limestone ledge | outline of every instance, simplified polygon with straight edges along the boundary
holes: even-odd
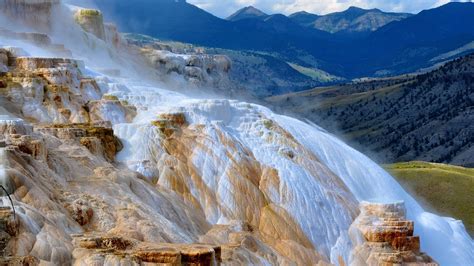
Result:
[[[122,38],[115,25],[111,23],[104,23],[104,19],[101,11],[93,9],[88,9],[82,8],[75,11],[74,18],[77,24],[86,32],[91,34],[97,38],[109,44],[118,50],[123,48],[127,48],[128,46],[127,42]]]
[[[10,240],[14,238],[18,235],[19,223],[15,214],[10,207],[0,206],[0,265],[37,265],[37,260],[33,257],[18,257],[13,254],[11,245],[10,245]],[[3,191],[0,194],[2,196]]]
[[[221,247],[217,246],[201,244],[182,244],[160,243],[147,243],[118,236],[83,235],[73,236],[75,248],[73,254],[75,258],[75,265],[86,265],[92,260],[103,260],[114,261],[122,263],[136,263],[140,264],[145,263],[176,265],[214,265],[222,262],[221,251]]]
[[[115,156],[123,147],[119,139],[115,136],[112,128],[107,126],[111,126],[110,122],[101,122],[94,124],[85,123],[69,124],[58,124],[35,127],[35,131],[55,136],[61,139],[79,141],[84,146],[88,148],[94,155],[103,155],[108,161],[115,161]],[[106,127],[102,126],[106,125]]]
[[[13,134],[7,136],[6,140],[6,144],[7,148],[19,151],[25,154],[31,155],[34,159],[46,161],[47,159],[47,149],[44,142],[41,138],[36,136],[24,135]]]
[[[103,95],[102,99],[98,100],[92,100],[87,104],[89,112],[89,118],[92,123],[99,122],[105,119],[114,123],[131,123],[137,114],[137,108],[126,101],[119,100],[116,96],[110,95]]]
[[[69,65],[76,68],[83,66],[83,62],[77,60],[66,58],[54,58],[32,57],[19,57],[15,59],[14,66],[17,70],[22,71],[34,71],[40,69],[47,69],[56,68],[65,65]]]

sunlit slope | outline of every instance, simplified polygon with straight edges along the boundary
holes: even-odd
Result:
[[[466,168],[443,164],[438,164],[422,162],[410,162],[406,163],[400,163],[388,165],[385,168],[394,175],[405,188],[413,192],[415,196],[426,202],[435,211],[447,216],[452,216],[463,221],[470,234],[474,235],[474,169]]]

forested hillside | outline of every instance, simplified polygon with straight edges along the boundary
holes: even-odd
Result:
[[[331,87],[317,88],[313,90],[270,98],[267,100],[272,104],[278,105],[284,109],[317,122],[332,131],[337,131],[356,146],[368,152],[373,152],[377,158],[384,162],[405,161],[418,160],[449,163],[466,166],[474,166],[474,91],[474,53],[447,64],[439,69],[420,75],[408,75],[385,79],[377,79]]]

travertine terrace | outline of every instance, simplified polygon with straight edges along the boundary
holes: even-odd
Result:
[[[7,197],[2,197],[0,212],[0,264],[27,265],[150,265],[162,263],[173,265],[346,265],[353,261],[375,261],[395,265],[406,262],[412,265],[433,265],[440,259],[453,265],[462,264],[473,258],[473,244],[460,222],[426,213],[388,174],[367,158],[319,128],[288,117],[276,115],[266,108],[254,104],[222,99],[192,99],[185,94],[188,90],[172,91],[158,79],[164,75],[173,75],[196,91],[216,82],[213,78],[225,74],[231,65],[227,58],[179,55],[135,47],[124,42],[113,26],[103,24],[99,11],[85,11],[53,1],[38,1],[1,1],[1,10],[13,20],[24,21],[36,35],[23,35],[14,28],[1,32],[0,71],[0,182],[12,199],[13,207]],[[72,35],[64,39],[48,29],[56,25],[53,17],[69,18]],[[363,205],[359,211],[359,202],[382,198],[392,201],[405,200],[406,214],[402,204],[386,205]],[[394,255],[387,259],[368,247],[374,246]],[[445,241],[454,248],[438,253],[439,241]],[[55,57],[52,43],[62,43],[53,46],[63,51]],[[358,229],[363,239],[352,239]],[[20,37],[23,47],[12,46]],[[62,14],[51,17],[55,9]],[[452,237],[445,234],[446,230],[454,232]],[[440,227],[430,227],[432,220]],[[403,256],[410,251],[410,261]]]

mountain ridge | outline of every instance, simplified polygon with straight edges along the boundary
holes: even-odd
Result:
[[[307,27],[311,27],[332,33],[338,33],[365,32],[372,32],[389,23],[395,21],[399,21],[412,16],[412,14],[404,13],[384,12],[378,9],[364,9],[352,6],[343,11],[331,13],[326,15],[320,16],[305,12],[303,13],[295,13],[289,16],[296,22],[298,22]]]
[[[150,0],[138,0],[133,2],[121,0],[104,0],[95,2],[104,12],[105,19],[115,20],[122,31],[139,33],[166,40],[172,40],[204,46],[236,50],[247,50],[273,54],[284,60],[309,68],[321,69],[333,75],[346,78],[354,78],[366,76],[384,76],[410,72],[439,63],[430,61],[435,57],[463,46],[474,39],[474,29],[467,26],[474,23],[472,13],[474,9],[474,3],[449,4],[428,11],[428,16],[423,12],[400,21],[394,21],[370,33],[334,34],[300,25],[293,19],[279,15],[270,16],[268,20],[252,18],[235,21],[223,20],[187,3],[182,2],[176,3],[172,1],[154,3],[149,9]],[[414,45],[408,36],[418,36],[428,36],[429,43],[417,41]],[[419,20],[426,20],[421,26],[411,25]],[[456,20],[466,21],[464,25],[459,25]],[[442,26],[437,20],[444,17]],[[450,12],[449,9],[461,10],[459,12]]]

